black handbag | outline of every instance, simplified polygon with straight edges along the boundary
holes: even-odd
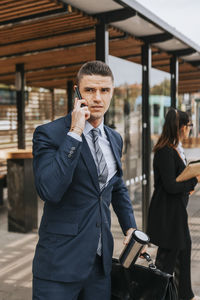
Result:
[[[130,268],[126,269],[120,264],[118,260],[113,258],[112,262],[111,283],[111,300],[178,300],[177,292],[175,284],[173,275],[168,274],[157,269],[153,263],[149,255],[145,253],[145,259],[148,261],[149,265],[148,267],[135,264],[130,266]]]

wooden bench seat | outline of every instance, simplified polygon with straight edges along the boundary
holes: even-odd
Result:
[[[7,149],[1,149],[0,152],[0,205],[3,205],[3,189],[7,187],[7,159],[21,159],[32,158],[32,150],[30,149],[23,149],[9,148]]]

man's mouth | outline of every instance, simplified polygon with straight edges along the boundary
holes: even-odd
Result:
[[[91,106],[92,109],[99,109],[103,108],[103,106]]]

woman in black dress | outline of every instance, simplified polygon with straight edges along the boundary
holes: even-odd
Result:
[[[166,115],[165,122],[162,133],[157,143],[154,148],[155,155],[153,164],[154,172],[154,191],[149,209],[149,213],[147,233],[149,234],[151,242],[158,246],[156,264],[159,269],[171,274],[175,273],[176,280],[178,287],[179,299],[190,300],[195,300],[200,299],[198,296],[194,297],[191,285],[191,273],[190,269],[191,253],[191,241],[188,223],[188,219],[186,207],[188,203],[189,195],[194,189],[195,185],[200,181],[200,176],[191,179],[183,182],[176,182],[176,177],[183,171],[186,166],[186,160],[181,143],[183,139],[188,137],[192,125],[189,120],[187,113],[174,109],[170,109]]]

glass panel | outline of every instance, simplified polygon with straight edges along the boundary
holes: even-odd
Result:
[[[123,177],[130,194],[138,227],[141,228],[142,219],[141,206],[142,193],[141,184],[142,173],[141,172],[141,147],[142,129],[141,124],[142,120],[141,109],[141,90],[142,66],[111,56],[109,58],[109,64],[113,72],[115,80],[115,89],[114,94],[108,114],[108,125],[121,134],[124,143],[122,159],[123,171],[124,176]],[[123,246],[122,239],[124,237],[113,213],[113,223],[114,225],[113,232],[115,240],[115,248],[114,255],[118,256]]]
[[[157,140],[159,135],[161,134],[165,116],[171,104],[170,91],[170,74],[153,68],[151,70],[150,99],[149,98],[150,106],[151,115],[150,119],[151,123],[151,135],[152,149],[155,144]]]

